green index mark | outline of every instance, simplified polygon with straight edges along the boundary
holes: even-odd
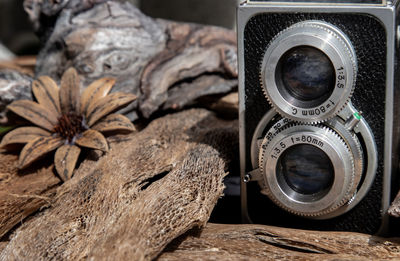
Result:
[[[359,112],[356,112],[353,114],[354,116],[357,120],[361,120],[362,117]]]

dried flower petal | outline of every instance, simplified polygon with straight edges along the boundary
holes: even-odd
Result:
[[[66,144],[57,149],[54,160],[57,172],[63,180],[64,181],[69,180],[72,176],[73,172],[81,150],[80,148],[74,145],[73,145]]]
[[[130,120],[126,117],[120,114],[111,114],[106,117],[93,126],[92,129],[102,132],[117,131],[121,130],[126,131],[135,131],[136,129],[135,127]]]
[[[115,79],[111,78],[102,78],[100,79],[95,81],[88,86],[84,91],[81,96],[81,113],[82,115],[86,115],[87,110],[92,106],[93,106],[95,102],[106,96],[110,91],[115,83]]]
[[[14,102],[7,106],[8,109],[20,116],[28,120],[34,124],[50,131],[54,128],[53,127],[57,122],[57,118],[55,114],[39,104],[35,102],[27,100],[19,100]]]
[[[47,137],[51,135],[50,132],[47,131],[43,129],[36,127],[22,127],[11,131],[4,136],[0,145],[0,147],[4,147],[10,144],[22,143],[27,143],[39,137]]]
[[[89,110],[86,115],[88,120],[88,126],[90,127],[100,119],[108,114],[117,110],[125,106],[136,99],[136,96],[132,94],[127,94],[118,92],[110,94],[96,102],[93,107]]]
[[[76,144],[80,146],[89,148],[96,149],[104,151],[108,151],[108,144],[104,136],[99,132],[98,131],[89,129],[83,133],[81,137],[76,140]]]
[[[80,83],[78,75],[74,68],[69,68],[63,75],[61,79],[60,96],[60,102],[62,114],[79,113],[80,95]]]
[[[40,104],[45,107],[51,111],[57,112],[57,115],[60,115],[61,111],[60,107],[59,94],[59,89],[57,85],[50,77],[46,76],[42,76],[37,79],[38,80],[33,81],[32,86],[32,90],[34,95],[39,103]]]
[[[46,154],[54,150],[64,144],[64,140],[60,137],[56,137],[50,136],[48,137],[41,137],[37,138],[25,145],[20,154],[19,161],[19,167],[20,169],[24,168],[28,166],[33,162]]]
[[[22,143],[27,143],[21,151],[19,161],[19,168],[25,168],[49,152],[57,149],[54,159],[55,167],[61,178],[65,181],[71,178],[82,147],[101,150],[106,152],[109,148],[107,141],[101,132],[118,131],[135,131],[135,127],[129,119],[122,115],[114,114],[108,115],[136,99],[136,95],[119,93],[109,94],[115,82],[114,78],[102,78],[89,85],[80,98],[80,83],[78,74],[74,68],[70,68],[63,74],[60,89],[50,77],[42,76],[33,82],[32,89],[37,102],[22,100],[13,102],[8,109],[30,121],[39,127],[25,127],[19,128],[9,133],[4,137],[0,146],[10,148],[9,144]]]

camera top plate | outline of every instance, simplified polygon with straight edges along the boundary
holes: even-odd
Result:
[[[386,5],[387,0],[282,0],[278,1],[274,0],[247,0],[248,3],[279,3],[290,4],[307,3],[311,3],[315,4],[315,3],[339,5],[337,4],[352,4],[373,5]]]

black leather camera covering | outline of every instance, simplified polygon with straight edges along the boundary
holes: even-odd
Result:
[[[375,180],[368,194],[355,208],[343,215],[329,220],[311,220],[292,215],[274,205],[267,197],[261,194],[258,184],[252,182],[247,185],[249,215],[253,222],[272,225],[308,229],[352,231],[367,233],[376,233],[382,224],[381,216],[384,144],[386,72],[386,35],[384,26],[374,17],[370,15],[357,14],[281,13],[263,13],[252,17],[247,24],[244,31],[245,92],[245,101],[246,111],[245,115],[246,137],[246,171],[251,171],[250,152],[250,146],[253,133],[258,123],[266,112],[271,108],[263,94],[260,83],[260,66],[265,51],[272,38],[282,30],[298,22],[308,20],[321,20],[333,24],[342,30],[350,39],[356,52],[358,65],[358,72],[355,90],[351,100],[353,104],[358,110],[363,112],[363,116],[370,126],[374,134],[378,151],[378,168]]]

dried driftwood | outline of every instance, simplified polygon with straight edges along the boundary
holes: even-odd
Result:
[[[179,238],[169,245],[157,260],[161,261],[186,260],[280,260],[317,261],[328,260],[400,260],[400,239],[386,239],[364,234],[341,232],[323,232],[298,230],[258,225],[233,225],[213,224],[209,223],[201,232],[193,231],[187,235]]]
[[[228,93],[237,86],[237,62],[235,33],[225,29],[209,26],[171,22],[147,17],[128,2],[124,3],[100,0],[94,1],[56,1],[26,0],[25,7],[38,30],[44,32],[46,43],[39,55],[36,69],[37,75],[48,75],[57,80],[68,67],[74,66],[85,81],[83,87],[99,77],[110,76],[118,78],[114,91],[131,92],[140,98],[127,111],[133,111],[130,115],[132,120],[137,118],[137,111],[146,118],[159,109],[181,108],[194,102],[197,98],[210,95]],[[49,20],[54,22],[42,23]]]
[[[39,166],[37,165],[20,173],[17,168],[17,155],[7,154],[3,151],[0,155],[0,239],[15,226],[23,221],[27,217],[42,207],[50,204],[51,200],[55,193],[56,189],[60,183],[60,180],[54,175],[52,166]]]
[[[237,121],[221,121],[208,111],[198,109],[187,111],[155,120],[144,130],[134,135],[114,137],[111,141],[109,153],[97,161],[89,160],[83,162],[73,178],[58,189],[56,198],[50,202],[52,206],[25,222],[12,234],[11,240],[5,247],[0,256],[1,260],[15,260],[64,259],[97,258],[117,260],[132,260],[151,259],[157,256],[168,243],[191,228],[205,225],[217,200],[221,196],[223,189],[222,179],[226,174],[228,160],[233,146],[237,146]]]
[[[55,79],[60,79],[63,72],[69,67],[75,67],[84,81],[81,87],[85,88],[89,83],[101,77],[110,76],[118,79],[113,90],[136,94],[140,99],[122,111],[134,120],[141,116],[148,117],[158,110],[180,109],[196,102],[198,98],[229,93],[237,87],[237,70],[236,37],[233,31],[215,27],[172,22],[147,17],[128,2],[122,3],[116,1],[96,0],[86,1],[69,0],[55,1],[25,0],[24,6],[44,43],[44,47],[39,54],[36,66],[36,76],[47,75]],[[0,88],[9,90],[8,99],[0,99],[1,124],[8,124],[5,108],[10,102],[23,98],[31,98],[29,90],[30,81],[10,87],[17,79],[12,82],[0,74]],[[21,97],[20,86],[24,86],[24,92],[30,97]],[[29,77],[20,73],[19,78]]]

